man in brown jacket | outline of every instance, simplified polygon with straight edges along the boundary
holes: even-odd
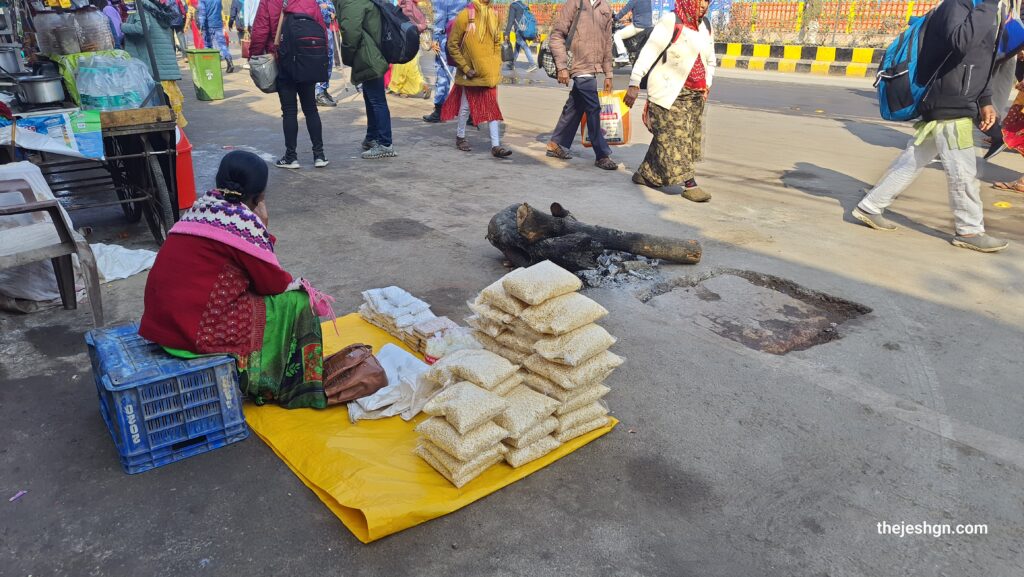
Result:
[[[600,124],[601,107],[598,93],[597,74],[604,74],[604,90],[609,93],[613,88],[612,25],[614,13],[608,0],[566,0],[557,12],[550,40],[550,48],[557,67],[557,81],[568,86],[571,77],[573,86],[547,148],[547,156],[564,159],[573,158],[569,150],[577,132],[583,113],[587,114],[587,131],[590,136],[596,156],[595,166],[607,170],[617,170],[617,165],[610,157],[611,151],[601,131]],[[570,70],[567,45],[573,56]]]

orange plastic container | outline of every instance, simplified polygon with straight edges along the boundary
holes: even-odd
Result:
[[[194,172],[192,158],[192,147],[183,130],[177,127],[176,153],[176,169],[178,204],[178,208],[182,210],[191,208],[196,199],[196,192]]]

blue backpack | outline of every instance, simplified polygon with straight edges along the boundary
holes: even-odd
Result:
[[[889,45],[884,55],[874,84],[877,90],[880,113],[883,119],[893,121],[909,121],[919,116],[918,107],[925,96],[938,71],[923,84],[919,83],[917,76],[919,59],[924,40],[926,27],[934,11],[930,11],[924,15],[911,18],[906,29]]]
[[[517,24],[518,32],[525,40],[535,40],[538,35],[537,21],[535,16],[527,5],[523,4],[523,15],[521,19]]]

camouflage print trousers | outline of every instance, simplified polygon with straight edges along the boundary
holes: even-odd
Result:
[[[705,103],[702,93],[690,90],[684,88],[669,110],[650,102],[648,113],[653,139],[638,173],[652,185],[661,187],[681,184],[695,176],[695,163],[701,160],[703,131],[702,125]]]

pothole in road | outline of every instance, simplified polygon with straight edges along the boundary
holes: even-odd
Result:
[[[869,307],[831,295],[809,289],[786,279],[751,271],[728,269],[715,271],[696,279],[678,279],[672,282],[659,283],[637,295],[645,303],[682,322],[688,322],[758,351],[779,355],[802,350],[840,338],[840,328],[847,321],[871,312]]]

